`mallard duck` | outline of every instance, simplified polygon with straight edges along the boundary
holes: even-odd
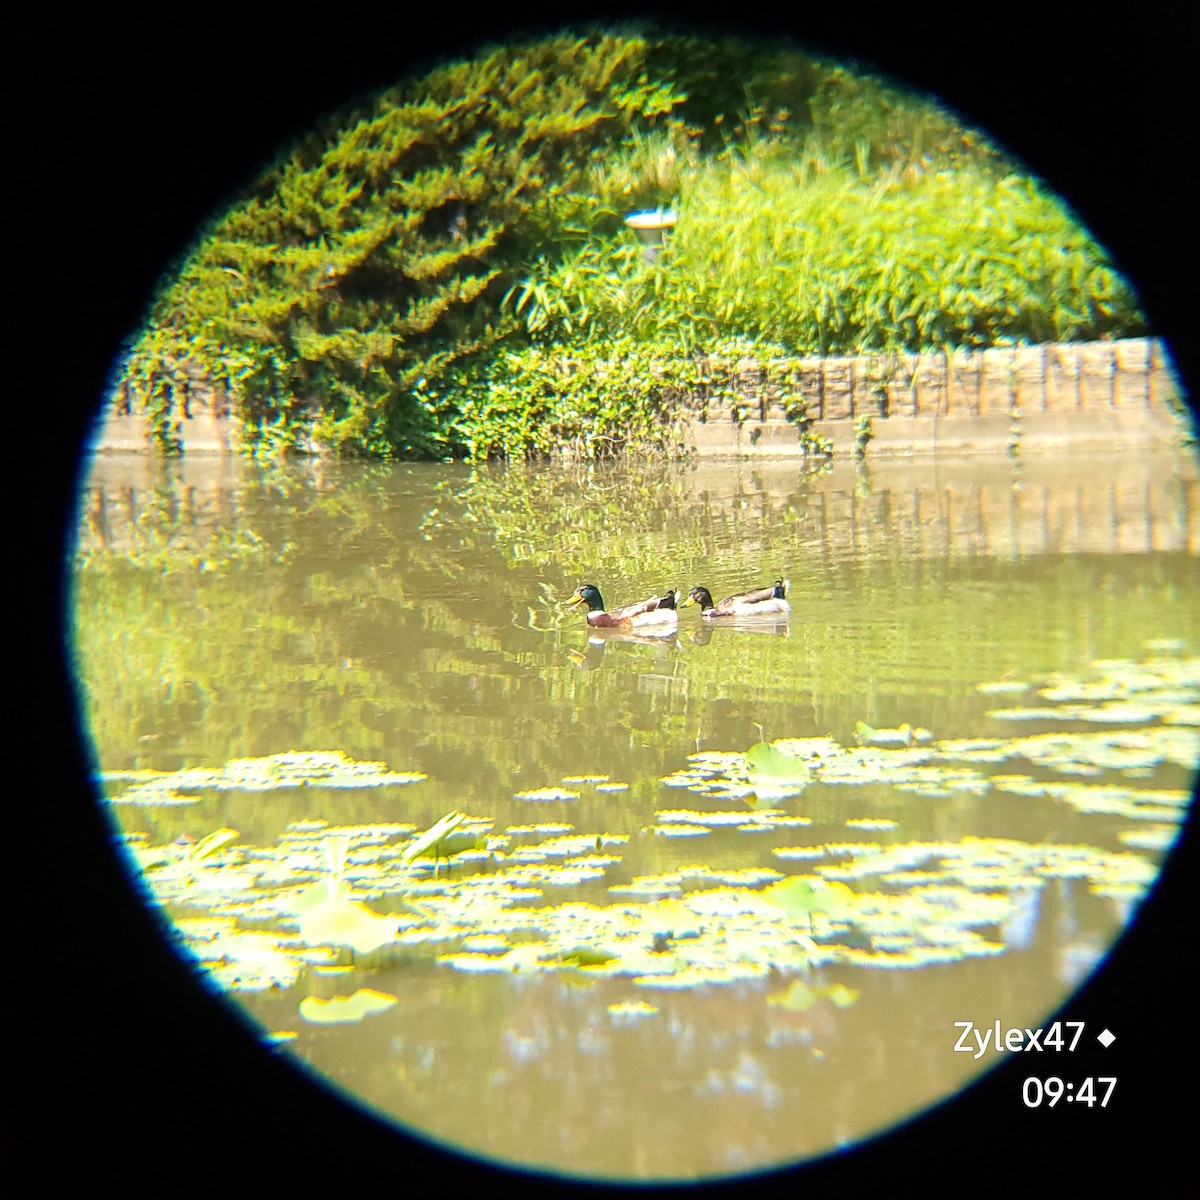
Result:
[[[707,588],[695,587],[680,607],[696,604],[700,606],[702,617],[710,619],[727,617],[740,618],[765,616],[778,617],[790,614],[790,606],[785,597],[789,584],[782,579],[777,579],[772,586],[732,595],[715,604]]]
[[[588,604],[587,623],[591,628],[634,629],[667,629],[676,627],[679,622],[676,608],[677,596],[672,590],[660,597],[653,597],[645,601],[616,608],[607,611],[597,585],[584,583],[579,586],[567,605],[582,603]]]

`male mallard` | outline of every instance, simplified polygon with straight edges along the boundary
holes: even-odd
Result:
[[[606,611],[599,589],[593,584],[580,584],[568,604],[586,603],[588,607],[587,624],[594,628],[631,629],[669,629],[677,627],[676,593],[670,590],[663,596],[616,608],[610,611]]]
[[[710,591],[703,587],[695,587],[680,607],[699,604],[702,617],[711,619],[724,617],[741,618],[765,616],[786,616],[790,611],[790,606],[785,597],[789,583],[778,578],[772,586],[730,596],[714,604]]]

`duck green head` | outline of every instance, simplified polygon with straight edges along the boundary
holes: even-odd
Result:
[[[589,611],[603,611],[604,605],[599,589],[593,584],[586,583],[579,585],[571,599],[567,602],[568,606],[580,603],[587,603]]]

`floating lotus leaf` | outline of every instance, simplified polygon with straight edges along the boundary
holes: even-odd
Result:
[[[856,723],[855,738],[861,745],[888,746],[904,746],[911,747],[919,743],[929,742],[933,735],[926,729],[914,727],[906,723],[894,729],[881,729],[873,727],[861,720]]]
[[[186,806],[200,803],[200,796],[186,794],[175,789],[168,780],[157,780],[138,785],[116,796],[109,798],[109,803],[116,805],[161,806]]]
[[[311,996],[307,997],[300,1002],[299,1013],[306,1020],[312,1023],[329,1024],[358,1022],[368,1015],[388,1009],[398,1003],[395,996],[368,988],[356,990],[351,996],[337,996],[327,999]]]
[[[835,983],[824,989],[825,994],[837,1008],[844,1009],[849,1007],[856,1002],[861,993],[859,989],[852,988],[845,985]]]
[[[909,843],[876,849],[848,862],[821,866],[816,869],[825,878],[860,881],[874,876],[894,887],[914,888],[943,882],[999,892],[1041,886],[1047,877],[1077,877],[1087,880],[1090,888],[1100,894],[1111,894],[1112,888],[1123,894],[1145,891],[1157,874],[1151,862],[1133,853],[1114,853],[1087,846],[1021,842],[1012,839],[966,838],[959,842]]]
[[[1179,711],[1180,700],[1165,698],[1154,704],[1143,701],[1114,701],[1096,706],[1074,705],[1061,705],[1054,707],[1036,707],[990,710],[987,715],[992,719],[1003,720],[1081,721],[1095,723],[1120,724],[1142,724],[1155,721],[1174,711]]]
[[[767,1005],[774,1007],[779,1007],[798,1012],[807,1011],[826,998],[838,1008],[847,1008],[857,1001],[860,991],[841,984],[814,984],[798,979],[783,991],[774,993],[767,997]]]
[[[826,856],[828,850],[822,846],[806,846],[802,847],[775,847],[772,852],[776,856],[786,860],[804,860],[822,858]]]
[[[1014,752],[1011,739],[947,739],[937,743],[933,759],[949,759],[957,761],[982,762],[999,762],[1011,757]]]
[[[695,826],[739,826],[747,823],[747,814],[743,812],[683,810],[668,809],[656,811],[655,816],[660,825],[665,825],[678,823]],[[759,818],[765,817],[765,811],[754,815]],[[777,810],[765,810],[773,812]]]
[[[565,964],[586,968],[601,966],[614,961],[617,956],[600,947],[594,946],[578,945],[559,954],[559,961]]]
[[[669,825],[653,827],[652,831],[655,836],[674,838],[686,838],[706,836],[711,834],[712,830],[706,826],[697,826],[685,824],[669,824]]]
[[[1200,704],[1181,704],[1163,713],[1160,719],[1165,723],[1180,725],[1200,726]]]
[[[560,857],[565,858],[575,855],[579,855],[595,849],[598,841],[612,845],[620,845],[628,842],[628,835],[612,835],[598,837],[594,835],[561,835],[540,843],[534,848],[547,857]]]
[[[681,881],[692,882],[698,881],[721,884],[752,887],[760,884],[773,882],[784,877],[780,872],[766,868],[751,867],[722,869],[705,865],[692,865],[680,868],[676,873]]]
[[[660,1010],[655,1006],[643,1001],[629,1001],[610,1004],[607,1008],[615,1023],[627,1023],[658,1014]]]
[[[782,1007],[792,1011],[801,1012],[806,1011],[815,1005],[819,998],[817,991],[803,980],[795,980],[786,990],[768,995],[767,1000],[768,1005],[774,1007]]]
[[[201,919],[181,918],[176,923],[188,948],[207,970],[218,985],[228,990],[252,991],[290,987],[298,980],[301,963],[283,949],[279,935],[264,932],[239,930],[232,918]]]
[[[143,787],[177,791],[181,793],[209,790],[263,791],[310,786],[334,788],[360,788],[403,785],[421,781],[428,777],[420,773],[389,771],[384,764],[375,762],[355,762],[339,751],[327,752],[290,752],[259,758],[235,759],[220,768],[188,768],[169,773],[147,774]]]
[[[552,787],[545,787],[514,793],[514,799],[521,800],[547,802],[579,800],[580,792]]]
[[[467,954],[463,953],[440,956],[438,962],[462,971],[512,973],[525,972],[537,969],[542,959],[552,953],[545,942],[534,942],[519,945],[500,955]]]
[[[612,895],[649,896],[657,896],[678,894],[682,890],[678,874],[665,876],[653,877],[648,876],[636,877],[628,884],[610,886],[608,890]]]
[[[1118,833],[1118,840],[1123,844],[1131,847],[1165,853],[1169,850],[1179,836],[1179,827],[1171,825],[1156,824],[1137,829],[1123,830]]]
[[[1181,789],[1143,789],[1085,783],[1074,781],[1039,780],[1023,775],[992,776],[992,784],[996,789],[1015,794],[1046,797],[1064,802],[1080,812],[1113,814],[1136,819],[1161,821],[1166,820],[1182,821],[1191,799],[1190,794]]]
[[[1014,753],[1034,763],[1063,773],[1097,775],[1106,770],[1128,773],[1143,773],[1167,762],[1193,770],[1200,759],[1200,731],[1174,726],[1158,727],[1134,731],[1100,731],[1069,734],[1051,733],[1014,739],[1012,746]]]

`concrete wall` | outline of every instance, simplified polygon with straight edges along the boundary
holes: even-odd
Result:
[[[789,417],[785,400],[802,400],[808,430],[832,441],[835,454],[853,450],[860,421],[870,420],[869,456],[943,451],[966,452],[1055,450],[1070,446],[1154,446],[1176,442],[1187,425],[1172,402],[1183,400],[1183,392],[1161,339],[1131,339],[1108,342],[1012,347],[915,355],[882,355],[739,362],[734,368],[736,401],[715,402],[703,394],[685,399],[688,438],[700,455],[736,454],[752,458],[796,455],[805,424]],[[730,365],[715,363],[709,373],[718,376]]]
[[[973,452],[1060,450],[1065,447],[1148,447],[1176,443],[1187,424],[1172,403],[1184,394],[1160,339],[1128,339],[1108,342],[1062,344],[923,354],[708,362],[706,373],[714,382],[676,399],[686,442],[701,456],[736,456],[754,459],[802,456],[805,428],[831,441],[836,455],[853,451],[860,421],[870,419],[869,457],[942,451]],[[180,424],[185,453],[226,455],[236,452],[236,425],[224,413],[200,401]],[[152,450],[145,418],[113,406],[97,426],[95,451]],[[795,418],[797,402],[803,405],[804,420]]]

